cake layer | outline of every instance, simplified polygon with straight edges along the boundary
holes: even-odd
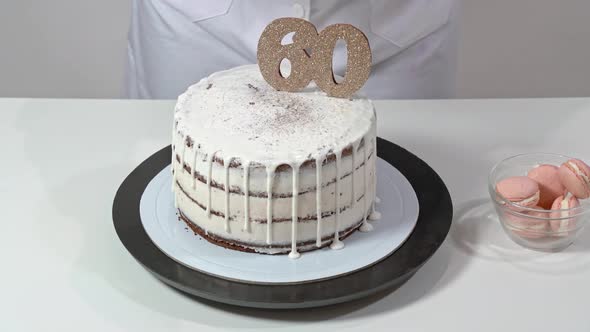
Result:
[[[180,212],[196,225],[219,238],[240,245],[245,245],[249,247],[272,247],[277,248],[292,247],[292,221],[264,223],[250,222],[244,230],[244,221],[240,219],[232,219],[228,221],[229,227],[225,227],[225,217],[213,214],[208,216],[206,210],[201,207],[195,205],[193,201],[181,191],[176,191],[176,196]],[[363,222],[365,216],[363,212],[363,197],[352,207],[348,206],[340,210],[338,229],[339,233],[347,229],[354,228]],[[317,219],[306,221],[301,221],[297,223],[296,243],[299,245],[312,243],[316,243],[318,239]],[[336,214],[332,213],[323,217],[320,222],[319,238],[327,241],[334,238],[335,231]],[[273,206],[281,205],[280,198],[273,200]],[[373,202],[374,195],[367,196],[367,202]],[[372,208],[371,204],[367,204],[367,214],[371,212]]]
[[[367,172],[367,190],[372,193],[375,183],[373,169],[374,159],[371,154],[368,160],[368,168],[365,168],[365,163],[362,159],[356,162],[354,175],[352,171],[351,158],[343,158],[340,182],[340,208],[351,205],[353,197],[352,186],[356,188],[354,192],[355,199],[359,200],[364,194],[364,184],[365,178],[363,172]],[[292,221],[292,172],[274,173],[272,193],[273,201],[273,221]],[[267,172],[250,172],[249,176],[248,217],[251,222],[267,222]],[[298,197],[299,201],[298,220],[316,219],[317,213],[316,168],[300,168],[300,183]],[[207,209],[209,191],[206,178],[196,179],[186,168],[182,169],[177,165],[178,174],[174,177],[183,192],[192,199],[194,203]],[[244,173],[242,168],[228,170],[231,189],[228,194],[229,198],[229,219],[244,220],[245,216]],[[212,176],[211,195],[210,208],[213,214],[226,216],[226,201],[224,168],[220,166],[213,166]],[[322,167],[321,201],[322,205],[322,215],[335,212],[335,169],[334,165],[329,164]]]
[[[173,164],[174,169],[180,168],[180,164],[186,173],[191,173],[197,181],[206,184],[210,166],[211,170],[212,187],[224,190],[226,168],[222,163],[208,162],[207,152],[196,149],[196,146],[188,147],[182,146],[175,149]],[[267,193],[266,179],[268,170],[264,165],[258,166],[251,163],[248,169],[250,196],[265,197]],[[352,168],[352,160],[355,159],[355,169],[364,164],[364,158],[371,159],[375,151],[374,143],[368,144],[366,152],[364,144],[358,147],[354,157],[350,153],[341,157],[340,173],[342,178],[350,175]],[[291,179],[292,169],[289,165],[284,165],[275,166],[275,181],[273,185],[273,195],[277,197],[290,196],[292,191],[292,183]],[[243,193],[244,177],[244,166],[239,159],[235,158],[236,162],[227,169],[230,182],[230,193]],[[335,161],[330,161],[330,156],[323,159],[322,172],[323,185],[330,182],[334,182],[336,176]],[[300,177],[299,192],[305,192],[316,188],[316,179],[305,175]],[[300,174],[315,174],[316,160],[312,159],[300,166]],[[277,168],[282,169],[277,172]]]
[[[234,240],[228,240],[215,234],[206,231],[200,227],[181,212],[179,212],[179,219],[185,222],[191,229],[194,233],[199,235],[212,243],[226,248],[240,251],[267,254],[285,254],[289,253],[291,249],[290,244],[286,245],[254,245],[242,242],[238,242]],[[328,236],[323,238],[319,244],[315,241],[298,242],[297,246],[299,251],[302,252],[318,249],[330,245],[333,241],[333,235],[331,234]],[[339,239],[343,240],[359,228],[364,221],[360,219],[358,223],[346,229],[342,230],[339,234]]]

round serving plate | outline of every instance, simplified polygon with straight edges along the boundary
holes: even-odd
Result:
[[[184,221],[179,220],[174,204],[171,188],[172,178],[170,167],[166,167],[152,179],[145,189],[140,202],[140,216],[144,229],[154,244],[169,257],[182,264],[199,271],[227,279],[250,283],[279,284],[308,282],[337,277],[366,267],[386,257],[403,244],[415,227],[419,210],[417,197],[409,182],[398,170],[382,159],[377,159],[376,169],[379,179],[377,186],[377,195],[382,198],[382,203],[376,207],[383,221],[372,221],[373,232],[355,232],[346,238],[343,250],[332,250],[328,246],[321,249],[303,253],[299,259],[291,259],[284,255],[265,255],[231,250],[211,243],[192,231]]]
[[[215,301],[242,306],[275,309],[304,308],[329,305],[357,299],[387,289],[397,288],[410,278],[434,253],[447,236],[452,218],[452,203],[447,189],[438,175],[424,162],[399,146],[378,138],[378,173],[380,185],[377,190],[383,202],[377,208],[383,212],[383,219],[374,223],[375,231],[367,233],[356,232],[345,240],[346,248],[339,251],[327,249],[304,253],[300,259],[294,261],[284,256],[273,256],[236,252],[215,246],[205,241],[197,241],[197,236],[185,230],[175,216],[171,204],[166,169],[170,163],[170,146],[159,151],[142,163],[124,180],[116,194],[113,206],[113,221],[120,240],[137,261],[162,281],[189,294]],[[266,260],[275,260],[272,264],[284,264],[280,274],[242,273],[257,264],[266,264]],[[352,253],[366,251],[370,254],[363,256]],[[223,257],[234,264],[227,264],[219,259]],[[242,267],[235,262],[244,263],[244,259],[250,259]],[[197,255],[207,249],[207,255]]]

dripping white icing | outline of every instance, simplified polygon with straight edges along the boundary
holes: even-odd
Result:
[[[217,73],[191,87],[179,97],[174,116],[173,142],[177,148],[173,153],[173,162],[178,149],[181,136],[186,135],[199,144],[199,152],[194,145],[195,153],[191,175],[192,188],[196,189],[197,176],[206,175],[207,191],[202,194],[203,203],[206,195],[206,225],[219,220],[215,227],[229,231],[230,203],[234,204],[229,184],[236,172],[225,167],[225,193],[212,187],[212,177],[214,158],[225,161],[234,158],[259,164],[266,169],[266,215],[267,225],[252,222],[255,214],[259,218],[264,218],[264,199],[256,200],[250,197],[250,190],[263,193],[265,189],[264,179],[253,183],[256,172],[245,167],[243,175],[244,209],[234,211],[234,217],[239,216],[247,233],[235,232],[227,238],[262,241],[270,245],[288,240],[289,235],[283,225],[273,224],[273,218],[288,218],[288,205],[303,205],[303,201],[295,194],[288,198],[273,199],[273,191],[281,193],[290,190],[280,176],[275,177],[276,166],[285,163],[298,170],[306,160],[316,159],[316,201],[317,227],[308,230],[297,224],[298,214],[312,215],[314,208],[310,203],[299,207],[291,221],[292,252],[297,252],[297,241],[313,239],[315,232],[317,247],[322,245],[322,236],[332,234],[331,223],[335,222],[334,240],[331,247],[337,249],[342,246],[339,236],[339,228],[351,226],[348,214],[341,213],[342,206],[352,205],[357,213],[361,205],[356,199],[362,193],[355,181],[357,176],[363,176],[363,224],[361,230],[371,226],[366,221],[367,210],[371,195],[366,195],[370,184],[365,174],[354,174],[355,164],[360,157],[357,145],[366,133],[366,140],[374,136],[375,113],[371,102],[363,97],[353,99],[327,98],[313,86],[298,93],[289,93],[273,90],[262,78],[255,64]],[[337,162],[330,163],[330,167],[337,167],[335,214],[329,218],[322,218],[322,165],[327,155],[333,153],[337,154]],[[345,186],[352,191],[351,203],[341,201],[342,181],[342,151],[352,145],[352,162],[351,187]],[[225,217],[220,217],[214,209],[218,207],[225,194]],[[365,172],[370,169],[366,160],[370,144],[365,144]],[[312,179],[304,179],[302,173],[294,179],[302,183]],[[205,232],[212,231],[212,227],[204,227]],[[181,176],[179,184],[189,177]],[[181,208],[190,202],[181,201]],[[197,165],[197,153],[202,156]],[[330,229],[326,229],[326,222],[330,222]],[[184,181],[189,189],[191,183]],[[304,189],[297,187],[297,192]],[[178,167],[173,163],[174,170]]]
[[[173,121],[172,142],[171,151],[172,149],[171,156],[171,164],[172,178],[171,191],[174,192],[176,179],[175,164],[176,160],[175,155],[176,154],[175,147],[176,138],[177,134],[176,125],[176,121]],[[176,195],[174,195],[174,200],[176,200]]]
[[[367,182],[367,172],[369,168],[368,165],[368,154],[367,152],[369,145],[367,141],[368,137],[363,138],[364,142],[363,151],[363,163],[364,161],[363,168],[363,222],[359,230],[362,232],[370,232],[374,227],[367,222],[367,206],[368,194],[367,187],[368,189]]]
[[[359,229],[362,232],[369,232],[373,230],[375,228],[370,223],[366,222],[364,222]]]
[[[187,145],[183,144],[183,148],[181,153],[179,165],[180,167],[180,172],[182,172],[183,168],[184,164],[183,166],[185,160],[186,146]]]
[[[267,245],[272,243],[272,221],[273,217],[272,206],[272,192],[274,177],[274,173],[275,169],[274,165],[266,167],[267,175],[267,224],[266,241]]]
[[[194,154],[193,161],[191,165],[191,174],[192,188],[195,189],[197,180],[195,175],[196,173],[196,167],[198,155],[198,151],[193,144]]]
[[[355,176],[356,154],[358,146],[356,142],[351,145],[352,149],[352,152],[351,157],[352,161],[351,184],[351,200],[350,204],[352,208],[356,202],[355,181]]]
[[[316,213],[317,217],[316,236],[316,246],[320,247],[322,243],[322,237],[321,233],[322,229],[322,170],[323,158],[316,158]]]
[[[183,165],[185,157],[186,147],[185,143],[184,145],[183,143],[182,153],[181,151],[180,161],[176,167],[173,177],[173,189],[176,182],[177,176],[178,176],[177,173],[183,171]],[[175,196],[174,199],[174,207],[177,208],[178,208],[178,202]],[[184,143],[184,138],[183,141]]]
[[[224,173],[225,179],[224,183],[225,197],[225,203],[224,228],[226,232],[229,232],[229,216],[230,212],[229,208],[229,191],[230,187],[229,178],[229,167],[231,159],[232,158],[225,158],[224,161]]]
[[[293,259],[297,259],[301,256],[297,250],[297,234],[298,212],[298,207],[299,185],[299,165],[291,165],[293,171],[292,178],[292,218],[291,241],[291,251],[288,256]]]
[[[338,250],[343,248],[344,244],[340,241],[339,236],[339,228],[340,206],[340,190],[339,186],[340,180],[341,174],[340,176],[341,164],[341,156],[342,150],[335,153],[336,157],[335,166],[336,171],[335,188],[335,211],[334,226],[335,230],[334,231],[334,239],[330,247],[331,249]]]
[[[369,216],[369,220],[375,221],[380,219],[381,217],[381,213],[377,211],[373,210]]]
[[[174,191],[175,187],[177,174],[176,173],[176,162],[175,153],[175,149],[172,149],[172,160],[171,165],[172,177],[171,190]]]
[[[372,211],[369,217],[369,219],[375,221],[375,220],[379,220],[381,217],[381,213],[380,213],[375,210],[376,200],[376,199],[374,199],[372,205]],[[373,139],[374,145],[374,152],[375,156],[373,164],[373,174],[376,175],[376,170],[377,150],[377,143],[376,139]],[[376,184],[374,187],[374,197],[376,198]],[[375,179],[375,176],[372,178]]]
[[[561,204],[559,207],[560,210],[566,210],[572,208],[569,203],[571,199],[572,195],[569,191],[566,195],[562,200]],[[557,232],[560,233],[567,232],[568,228],[569,226],[570,228],[570,223],[571,219],[565,219],[557,222],[559,222],[559,227]],[[566,211],[561,211],[560,214],[560,218],[566,218],[570,216],[570,212]]]
[[[207,181],[206,179],[207,185],[207,193],[208,191],[207,198],[207,208],[206,206],[207,217],[210,218],[211,216],[211,187],[212,167],[212,162],[214,154],[215,153],[211,154],[208,154],[207,157]]]
[[[244,192],[244,223],[243,230],[248,231],[249,231],[249,170],[250,162],[248,161],[244,161],[243,164],[243,169],[244,173],[243,176],[244,182],[243,186]]]
[[[173,193],[175,188],[177,176],[176,168],[176,164],[175,149],[173,149],[172,154],[172,160],[171,165],[172,177],[171,190]],[[176,208],[176,195],[174,195],[175,205]]]

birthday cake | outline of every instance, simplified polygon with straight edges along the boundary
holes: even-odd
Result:
[[[196,233],[210,242],[230,249],[267,254],[286,254],[297,259],[298,253],[328,246],[337,250],[344,246],[343,239],[357,230],[366,231],[372,229],[368,220],[374,211],[376,180],[375,168],[376,154],[376,118],[372,102],[364,97],[338,98],[329,97],[313,86],[296,93],[275,90],[265,81],[256,65],[247,65],[215,73],[192,86],[178,98],[174,114],[172,149],[173,192],[179,217]]]

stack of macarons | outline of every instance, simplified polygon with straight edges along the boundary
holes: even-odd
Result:
[[[571,159],[559,166],[543,164],[530,170],[526,176],[517,176],[505,178],[496,184],[496,192],[501,201],[508,201],[512,203],[507,208],[517,213],[506,212],[505,216],[509,223],[513,226],[512,230],[520,236],[530,238],[540,238],[548,235],[559,236],[567,236],[568,232],[576,228],[575,213],[569,210],[580,206],[579,199],[586,199],[590,197],[590,166],[578,159]]]

